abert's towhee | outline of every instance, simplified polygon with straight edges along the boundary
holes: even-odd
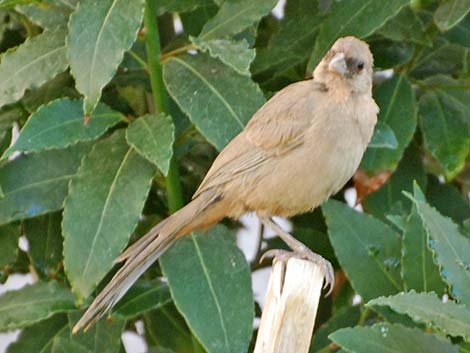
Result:
[[[73,330],[87,329],[117,302],[145,270],[177,239],[195,230],[208,227],[227,217],[236,219],[248,212],[256,212],[262,223],[276,232],[298,256],[311,260],[320,265],[324,273],[326,285],[332,289],[334,273],[330,263],[310,250],[273,222],[271,216],[287,217],[306,212],[318,206],[330,196],[340,190],[356,171],[373,133],[379,109],[372,97],[373,58],[367,44],[354,37],[339,38],[315,69],[312,79],[291,84],[277,93],[256,112],[243,131],[232,140],[218,156],[190,202],[184,207],[158,224],[147,234],[125,250],[115,261],[126,261],[109,283],[95,299]]]

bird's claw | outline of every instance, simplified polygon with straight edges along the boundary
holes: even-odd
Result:
[[[287,263],[288,260],[293,257],[301,259],[307,260],[319,266],[321,270],[324,277],[325,283],[323,287],[325,290],[328,286],[329,289],[325,296],[329,296],[332,292],[334,285],[334,270],[330,262],[321,256],[315,253],[308,249],[301,252],[292,252],[285,250],[277,249],[273,249],[265,252],[261,257],[260,262],[267,258],[273,258],[273,264],[279,262]]]

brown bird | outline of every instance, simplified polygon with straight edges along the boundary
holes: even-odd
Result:
[[[319,255],[314,253],[288,233],[284,231],[272,220],[273,216],[289,217],[312,210],[341,189],[356,171],[372,135],[377,119],[378,108],[372,97],[373,58],[366,43],[354,37],[339,38],[315,69],[312,79],[292,84],[279,91],[256,112],[243,131],[234,138],[217,157],[192,199],[187,205],[158,224],[147,234],[125,250],[115,261],[125,263],[93,302],[74,328],[73,332],[90,327],[121,298],[142,273],[177,239],[195,230],[207,228],[226,217],[237,219],[246,212],[256,212],[262,223],[276,232],[298,256],[312,261],[320,265],[325,276],[325,285],[332,289],[334,274],[331,264]]]

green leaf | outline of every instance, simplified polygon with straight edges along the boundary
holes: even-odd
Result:
[[[37,273],[43,277],[48,278],[55,276],[61,267],[62,255],[62,245],[61,216],[58,212],[45,215],[28,220],[23,223],[24,233],[28,240],[29,245],[28,254],[33,265]]]
[[[213,58],[217,58],[240,74],[250,76],[250,66],[255,57],[255,50],[249,48],[248,42],[244,39],[238,41],[222,39],[216,39],[205,41],[199,38],[190,36],[190,41],[200,50],[204,52],[208,52]]]
[[[138,154],[126,143],[123,130],[119,130],[110,137],[95,145],[91,151],[84,159],[77,173],[72,179],[70,183],[69,193],[64,202],[63,229],[64,241],[64,267],[72,286],[72,290],[80,300],[86,298],[106,273],[112,268],[114,258],[119,255],[127,243],[131,234],[135,227],[141,214],[155,171],[154,166]]]
[[[167,348],[159,347],[151,347],[150,349],[149,347],[148,353],[176,353],[175,351]],[[190,353],[189,351],[185,351],[186,353]]]
[[[439,37],[438,37],[433,44],[433,48],[427,48],[419,53],[413,61],[413,67],[409,74],[419,79],[438,74],[445,74],[454,75],[463,69],[463,63],[465,62],[466,52],[466,48],[448,42]]]
[[[464,19],[447,32],[444,35],[446,39],[453,43],[459,44],[465,47],[470,48],[470,15],[466,15]]]
[[[76,99],[80,99],[80,95],[74,88],[75,83],[72,76],[68,72],[64,72],[40,87],[39,88],[27,91],[21,101],[25,109],[31,114],[36,112],[41,106],[46,105],[55,100],[66,97]]]
[[[7,348],[7,353],[20,353],[31,352],[52,353],[54,339],[68,329],[68,321],[66,315],[62,314],[63,315],[55,315],[49,319],[43,321],[23,329],[18,339]]]
[[[383,148],[394,149],[398,147],[398,142],[393,131],[385,122],[379,121],[375,127],[374,133],[370,142],[368,146],[370,148]]]
[[[67,193],[69,181],[79,167],[81,159],[90,149],[90,144],[80,144],[63,150],[49,151],[20,157],[0,166],[0,182],[4,195],[0,200],[0,224],[8,223],[14,220],[30,218],[61,209],[63,201]]]
[[[382,2],[371,0],[350,0],[348,1],[333,2],[330,14],[323,23],[319,34],[315,43],[315,46],[307,67],[307,72],[313,72],[314,68],[337,38],[348,35],[352,35],[361,38],[367,37],[383,25],[388,19],[393,17],[402,7],[410,2],[407,0],[399,0]]]
[[[13,6],[19,5],[32,3],[36,3],[40,1],[41,0],[0,0],[0,8],[15,7]]]
[[[14,263],[15,260],[18,254],[18,239],[21,233],[21,227],[17,224],[8,224],[6,225],[0,226],[0,270],[10,264]]]
[[[171,117],[161,113],[159,114],[152,114],[146,115],[137,119],[131,123],[126,131],[126,137],[127,141],[138,153],[157,166],[165,176],[168,174],[169,167],[173,152],[173,145],[175,138],[175,129]]]
[[[2,84],[0,87],[0,107],[15,102],[21,98],[27,89],[35,88],[40,86],[62,72],[67,68],[65,37],[66,32],[62,29],[58,29],[54,31],[47,31],[35,37],[28,39],[14,51],[10,51],[2,55],[2,59],[0,65],[0,81]]]
[[[322,325],[315,331],[309,351],[309,352],[313,353],[319,351],[330,344],[332,342],[328,339],[328,335],[337,330],[341,328],[347,327],[351,327],[357,324],[360,319],[361,309],[360,311],[360,306],[348,306],[341,309],[330,318],[327,322]]]
[[[108,322],[105,320],[100,320],[86,332],[81,331],[73,335],[62,336],[68,339],[72,347],[76,347],[81,346],[81,352],[102,353],[119,353],[121,346],[121,335],[126,323],[124,320],[119,320],[115,322]],[[69,315],[69,326],[72,327],[76,323],[84,312],[75,311]],[[68,353],[69,351],[64,351]]]
[[[158,15],[162,15],[166,12],[186,12],[194,10],[200,7],[206,7],[214,3],[210,0],[162,0],[157,3],[158,7],[157,12],[158,10]]]
[[[101,0],[97,2],[93,0],[81,0],[78,8],[71,16],[69,23],[69,33],[67,38],[68,56],[72,74],[76,81],[76,87],[85,97],[84,108],[85,114],[90,114],[95,108],[100,98],[103,87],[111,80],[123,58],[124,52],[130,49],[135,40],[143,18],[144,8],[144,0],[132,0],[128,1],[118,0]]]
[[[447,0],[440,5],[436,11],[434,15],[434,19],[437,25],[441,31],[446,31],[450,29],[456,25],[467,15],[470,10],[470,0]]]
[[[130,289],[114,308],[111,315],[113,319],[131,319],[147,311],[161,307],[171,302],[170,292],[167,284],[157,281],[146,281],[142,280],[133,285]]]
[[[402,282],[400,276],[400,251],[401,247],[399,235],[382,222],[370,216],[356,211],[345,204],[331,199],[321,207],[327,224],[330,239],[341,266],[345,271],[354,289],[366,300],[374,298],[380,295],[397,293],[402,290]]]
[[[176,305],[186,320],[192,331],[209,353],[244,352],[248,349],[249,343],[252,333],[252,324],[254,312],[250,272],[244,257],[235,244],[232,234],[224,227],[219,225],[212,228],[204,235],[198,234],[183,238],[171,247],[161,258],[162,269],[168,280],[172,296]],[[193,304],[196,297],[197,305]]]
[[[274,33],[271,37],[267,47],[257,48],[257,54],[252,69],[253,74],[268,78],[304,62],[308,59],[311,53],[313,45],[321,23],[317,1],[307,0],[289,0],[286,5],[284,18],[280,21],[278,31]]]
[[[403,41],[397,42],[381,38],[377,38],[374,40],[371,39],[368,43],[374,59],[374,66],[377,70],[394,68],[402,65],[410,61],[413,55],[414,45]]]
[[[200,35],[200,39],[207,40],[217,38],[221,38],[236,34],[240,32],[266,15],[271,11],[276,4],[278,0],[259,0],[255,1],[247,0],[241,0],[237,1],[224,1],[216,15],[205,24]]]
[[[87,348],[76,342],[72,340],[62,337],[56,337],[53,342],[52,353],[67,353],[71,352],[76,353],[92,353],[96,351],[91,351],[87,349]]]
[[[470,126],[470,93],[466,81],[462,80],[455,80],[449,76],[441,75],[436,75],[429,78],[424,81],[428,89],[437,92],[440,97],[455,109],[463,111],[459,113],[455,115],[462,120],[466,124]]]
[[[445,303],[434,293],[418,293],[412,291],[407,293],[400,293],[394,296],[384,297],[380,297],[368,302],[367,306],[372,305],[387,306],[399,313],[408,315],[415,321],[431,325],[434,328],[441,330],[444,334],[454,336],[460,336],[467,340],[470,340],[470,311],[466,306],[457,304],[451,301]]]
[[[414,202],[421,217],[429,236],[429,246],[433,250],[435,262],[439,265],[442,277],[451,288],[452,295],[464,304],[470,305],[470,240],[458,232],[458,226],[449,218],[443,216],[432,207],[425,202],[417,199],[416,195],[419,189],[416,189]]]
[[[198,343],[191,334],[184,320],[172,303],[169,303],[157,309],[144,314],[144,318],[147,340],[150,346],[164,347],[175,352],[196,353],[205,352],[203,351],[197,351]],[[164,330],[160,329],[164,326]]]
[[[256,84],[247,77],[238,74],[217,60],[211,58],[205,54],[185,55],[169,59],[164,66],[163,71],[164,79],[169,93],[179,106],[188,116],[210,143],[220,150],[235,136],[240,132],[251,117],[264,102],[263,94]]]
[[[416,206],[413,206],[411,214],[407,218],[402,240],[402,275],[405,290],[414,289],[418,291],[434,291],[440,294],[444,293],[445,285],[440,276],[438,267],[433,260],[433,255],[427,244],[428,241],[426,231],[424,227],[423,222],[417,211]]]
[[[210,0],[208,0],[206,4],[197,8],[192,11],[183,13],[179,13],[183,26],[185,34],[189,36],[195,36],[199,35],[202,29],[205,24],[210,18],[214,17],[217,12],[219,8],[215,3]],[[192,3],[192,0],[188,1]]]
[[[93,140],[124,119],[124,116],[120,113],[112,110],[104,104],[100,104],[94,112],[87,123],[84,122],[84,117],[82,101],[65,98],[57,100],[39,108],[36,112],[32,114],[24,126],[16,142],[3,154],[2,158],[8,157],[17,151],[28,152],[40,152],[38,151],[67,147],[81,141],[88,141]]]
[[[428,46],[432,46],[432,41],[430,37],[426,32],[426,29],[419,15],[408,6],[406,6],[399,11],[397,15],[386,22],[384,26],[379,29],[377,33],[387,38],[397,42],[406,41]]]
[[[25,327],[48,318],[57,313],[74,310],[74,302],[72,294],[68,289],[61,286],[56,282],[40,282],[33,285],[28,285],[18,290],[8,292],[0,296],[0,331],[10,330]]]
[[[412,144],[406,149],[396,170],[387,181],[376,191],[367,195],[363,202],[364,209],[369,213],[380,219],[384,220],[385,215],[393,211],[400,210],[408,214],[411,209],[412,202],[408,198],[404,196],[403,191],[407,191],[411,192],[413,189],[413,182],[417,181],[420,186],[424,189],[426,188],[426,173],[420,153],[419,145]]]
[[[398,146],[396,149],[372,148],[367,149],[361,164],[362,168],[370,172],[374,172],[386,170],[394,170],[402,156],[405,149],[411,140],[416,127],[416,120],[415,97],[410,82],[404,75],[399,75],[381,85],[376,91],[374,95],[376,101],[380,108],[380,112],[378,116],[378,120],[388,125],[393,131],[398,142]]]
[[[335,343],[342,347],[348,352],[373,353],[396,353],[400,352],[415,353],[419,353],[423,352],[430,353],[458,353],[458,347],[453,345],[446,339],[430,334],[424,333],[421,329],[409,328],[396,324],[388,324],[380,323],[369,327],[359,327],[341,329],[329,336]]]
[[[58,27],[63,27],[67,26],[69,16],[72,9],[68,6],[62,6],[65,5],[56,1],[47,0],[42,2],[39,4],[34,4],[19,5],[15,7],[15,10],[23,14],[33,23],[47,30],[52,30]]]
[[[420,98],[419,105],[419,110],[421,129],[426,146],[439,161],[447,178],[452,179],[464,168],[466,158],[470,151],[470,127],[463,122],[464,117],[460,117],[465,113],[452,101],[439,91],[434,92],[427,92]]]
[[[461,342],[460,344],[460,348],[459,352],[462,353],[470,353],[470,342]]]
[[[430,204],[436,208],[442,215],[452,218],[456,222],[460,223],[469,218],[470,218],[470,207],[469,202],[464,199],[463,196],[456,187],[450,184],[443,184],[434,178],[429,178],[428,186],[426,190],[426,196]]]
[[[424,325],[416,323],[408,316],[404,314],[400,314],[394,311],[390,308],[386,306],[371,306],[372,311],[378,314],[383,320],[383,321],[387,322],[391,324],[399,324],[407,327],[424,329],[425,327]]]

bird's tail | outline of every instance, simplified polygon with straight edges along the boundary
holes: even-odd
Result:
[[[144,236],[128,248],[114,261],[117,262],[126,261],[111,280],[95,299],[74,327],[72,332],[75,333],[84,328],[85,332],[89,328],[110,309],[116,304],[134,283],[173,243],[178,238],[194,230],[206,227],[219,221],[223,216],[223,208],[217,206],[219,199],[216,193],[208,191],[199,196],[184,207],[155,226]]]

